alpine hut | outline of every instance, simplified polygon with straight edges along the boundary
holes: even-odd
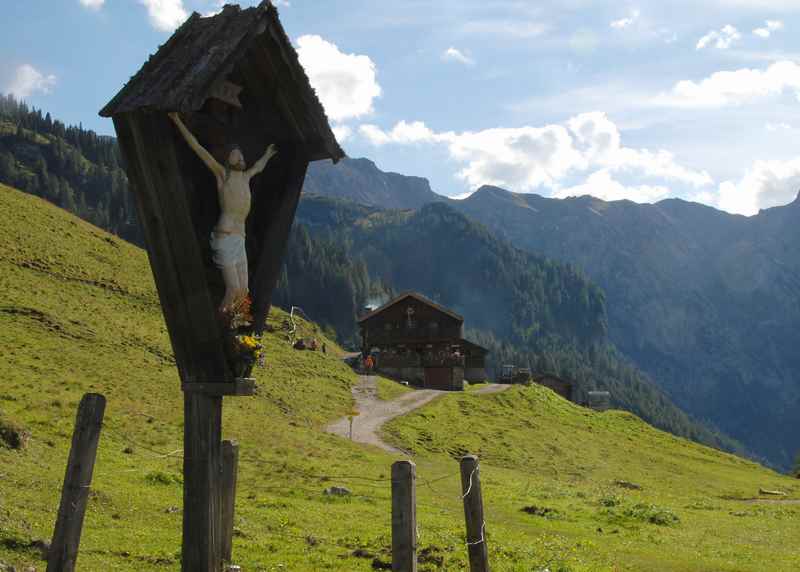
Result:
[[[359,322],[362,344],[362,353],[376,356],[376,370],[389,376],[404,379],[427,388],[445,390],[463,390],[463,381],[486,381],[485,361],[488,350],[463,338],[464,317],[415,292],[406,292],[360,318]]]

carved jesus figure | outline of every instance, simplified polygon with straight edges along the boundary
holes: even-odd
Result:
[[[264,154],[253,166],[247,169],[241,149],[235,148],[231,151],[227,159],[227,166],[223,167],[197,140],[184,124],[177,113],[168,114],[189,145],[215,176],[220,210],[220,216],[211,234],[210,240],[213,262],[221,270],[225,286],[225,293],[219,310],[226,313],[248,295],[249,289],[248,263],[245,245],[245,223],[251,207],[251,197],[250,180],[256,175],[262,172],[269,161],[277,152],[275,145],[269,145]]]

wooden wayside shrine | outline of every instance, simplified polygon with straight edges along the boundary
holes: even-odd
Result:
[[[319,101],[278,18],[277,9],[267,0],[249,10],[229,5],[210,18],[194,13],[99,113],[113,119],[146,240],[149,258],[185,394],[183,571],[218,572],[220,565],[220,486],[222,395],[252,395],[251,364],[240,364],[230,352],[230,326],[221,319],[219,307],[225,290],[222,274],[212,260],[211,233],[221,215],[216,178],[186,142],[167,113],[178,112],[185,125],[220,164],[225,165],[232,145],[240,147],[249,168],[274,143],[278,153],[251,182],[252,200],[245,232],[252,316],[249,334],[257,336],[263,331],[308,164],[313,160],[331,159],[335,162],[344,156]]]

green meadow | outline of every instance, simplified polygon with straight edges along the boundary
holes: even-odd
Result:
[[[468,451],[480,457],[488,545],[493,571],[790,571],[800,569],[800,482],[751,462],[657,431],[631,414],[615,411],[596,413],[567,402],[546,389],[517,387],[499,394],[450,393],[385,427],[385,440],[414,453],[417,475],[420,570],[464,570],[467,564],[457,459]],[[38,199],[0,185],[0,427],[31,435],[24,449],[0,445],[0,563],[45,568],[31,542],[51,537],[77,404],[84,392],[102,392],[108,401],[78,562],[83,571],[179,571],[182,489],[182,396],[146,253]],[[223,436],[238,441],[241,448],[233,559],[246,571],[374,570],[390,563],[390,466],[398,457],[325,433],[322,427],[350,411],[356,375],[337,358],[341,350],[328,339],[329,354],[292,350],[284,332],[285,312],[275,309],[269,317],[273,332],[266,335],[267,366],[256,370],[257,396],[224,400]],[[385,379],[379,383],[380,398],[393,399],[408,390]],[[785,502],[759,502],[759,489],[786,491]],[[347,487],[353,494],[335,498],[322,492],[331,485]],[[301,322],[301,332],[323,338],[313,323]]]

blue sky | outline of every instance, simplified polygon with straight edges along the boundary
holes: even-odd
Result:
[[[383,169],[430,178],[434,191],[460,197],[485,184],[555,197],[589,194],[608,199],[626,198],[645,203],[676,196],[746,215],[794,200],[800,185],[800,0],[644,0],[636,2],[601,0],[282,0],[277,2],[281,17],[350,157],[369,156]],[[0,91],[11,92],[63,120],[110,134],[114,128],[96,113],[191,11],[207,14],[220,8],[218,0],[8,0],[6,25],[0,39]]]

